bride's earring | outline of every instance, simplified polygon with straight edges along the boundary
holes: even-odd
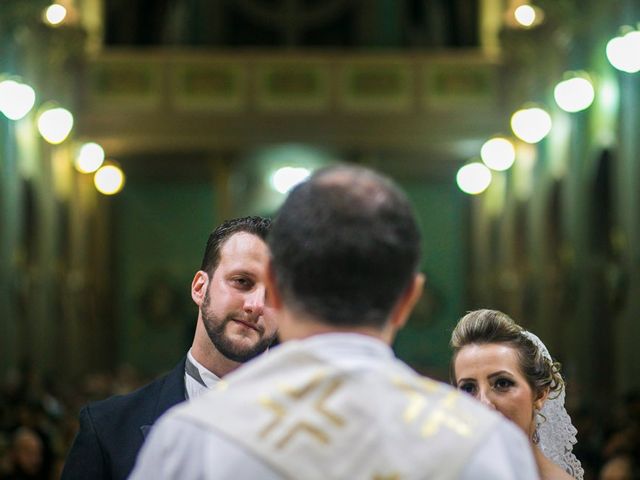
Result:
[[[540,414],[539,410],[535,409],[534,411],[535,423],[535,427],[534,431],[532,435],[532,442],[537,445],[540,441],[538,430],[538,429],[543,422],[543,420],[541,420],[542,415]]]

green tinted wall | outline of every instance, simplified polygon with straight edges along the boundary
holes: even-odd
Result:
[[[114,213],[116,298],[115,310],[120,350],[117,355],[121,363],[130,363],[145,372],[151,373],[168,369],[185,353],[191,341],[197,312],[190,298],[190,282],[200,263],[207,236],[219,221],[216,217],[216,195],[209,183],[156,183],[131,180],[121,194],[114,201]],[[423,270],[427,277],[425,294],[406,328],[398,337],[394,348],[398,355],[419,370],[444,379],[449,359],[448,338],[455,322],[463,312],[464,245],[465,231],[463,224],[463,196],[454,186],[446,184],[416,184],[403,185],[415,207],[424,237]]]
[[[120,350],[117,355],[121,363],[130,363],[145,373],[153,373],[169,369],[186,352],[191,342],[198,312],[190,297],[190,285],[194,274],[199,268],[208,235],[217,223],[215,193],[210,183],[141,181],[132,179],[114,201],[115,267],[115,309]]]
[[[423,271],[426,275],[425,292],[409,322],[396,341],[395,349],[398,356],[423,372],[446,381],[449,358],[448,342],[451,331],[464,310],[464,300],[465,244],[466,232],[464,224],[464,195],[457,189],[453,181],[448,184],[407,184],[403,185],[415,207],[423,234]]]

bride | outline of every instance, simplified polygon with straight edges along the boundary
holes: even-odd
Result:
[[[452,334],[451,341],[453,352],[451,367],[451,378],[457,388],[470,394],[491,408],[495,409],[515,423],[526,433],[531,442],[542,480],[582,480],[584,474],[580,463],[572,452],[572,448],[576,441],[576,431],[564,407],[565,395],[564,383],[559,371],[559,364],[553,361],[547,349],[538,337],[519,326],[507,315],[495,310],[478,310],[470,312],[459,321]]]

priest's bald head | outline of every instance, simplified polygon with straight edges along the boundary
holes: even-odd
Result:
[[[390,342],[398,328],[402,327],[421,291],[424,277],[418,273],[420,258],[420,235],[415,216],[407,197],[391,180],[367,168],[348,165],[337,165],[320,170],[292,190],[278,213],[268,240],[272,256],[271,267],[271,289],[276,305],[282,312],[280,331],[282,339],[300,338],[324,331],[345,330],[376,334]]]

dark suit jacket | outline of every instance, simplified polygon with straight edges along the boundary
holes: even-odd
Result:
[[[134,392],[126,395],[115,396],[85,406],[80,413],[80,428],[67,457],[62,474],[62,480],[90,479],[95,480],[126,479],[133,469],[137,455],[152,424],[168,409],[186,399],[184,378],[185,372],[185,358],[171,372]]]

